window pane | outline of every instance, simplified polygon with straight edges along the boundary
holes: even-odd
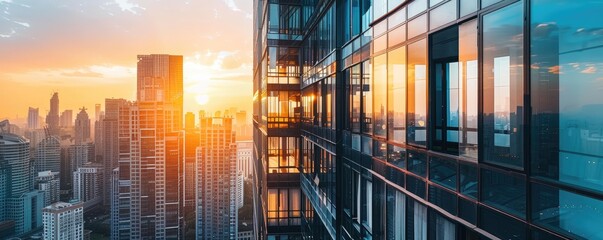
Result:
[[[388,19],[388,29],[393,29],[393,28],[398,26],[404,22],[406,21],[406,8],[401,8],[401,9],[390,15],[390,16]]]
[[[407,27],[408,25],[408,39],[414,38],[415,37],[426,32],[427,30],[427,13],[423,15],[418,17],[408,22]]]
[[[375,19],[377,19],[382,16],[387,12],[387,0],[373,0],[374,16]]]
[[[401,169],[406,169],[406,149],[404,148],[399,147],[391,145],[388,145],[388,157],[387,161]]]
[[[459,87],[461,94],[461,99],[459,108],[461,119],[459,123],[459,131],[461,135],[459,138],[459,155],[477,159],[478,155],[478,95],[479,91],[478,87],[477,40],[477,20],[474,20],[464,23],[459,26],[459,76],[460,80]]]
[[[423,39],[408,46],[408,94],[407,125],[408,129],[407,134],[407,142],[415,144],[422,145],[426,145],[427,107],[427,68],[426,45],[426,40]]]
[[[460,164],[460,187],[459,192],[467,196],[477,199],[478,195],[477,171],[477,166],[465,164]]]
[[[603,238],[603,234],[601,231],[601,223],[603,223],[603,212],[599,209],[603,209],[603,201],[596,199],[542,185],[535,184],[533,187],[533,210],[534,222],[552,229],[558,232],[566,234],[574,239],[576,235],[585,239],[599,239]]]
[[[526,224],[519,221],[515,219],[483,206],[481,206],[479,210],[479,226],[490,233],[501,239],[527,239],[526,232]]]
[[[523,168],[523,129],[522,125],[524,112],[523,105],[523,2],[521,1],[484,16],[483,21],[484,25],[483,42],[483,58],[484,106],[484,161],[495,163],[506,166]]]
[[[429,168],[430,169],[429,176],[430,180],[439,184],[452,190],[456,190],[457,174],[457,165],[455,160],[449,160],[436,157],[430,157],[430,161]]]
[[[603,193],[603,98],[601,97],[603,86],[601,71],[603,67],[603,47],[603,40],[591,31],[603,28],[603,2],[598,2],[537,0],[532,1],[531,46],[532,51],[531,66],[532,138],[532,168],[534,174]],[[588,21],[584,21],[584,16],[593,16]]]
[[[388,139],[399,143],[405,143],[406,137],[406,57],[406,47],[404,46],[388,53],[388,114],[389,112],[388,121]]]
[[[406,196],[392,187],[388,186],[387,188],[386,223],[386,235],[388,240],[392,240],[405,239],[405,225],[406,219],[405,215],[406,205]]]
[[[388,47],[392,47],[405,41],[406,39],[406,25],[403,25],[393,30],[388,33]]]
[[[477,11],[477,4],[478,0],[460,0],[460,15],[461,17],[473,12]]]
[[[485,203],[520,217],[525,218],[526,208],[526,184],[525,179],[485,169],[481,169],[482,201]]]
[[[360,121],[361,99],[362,87],[361,80],[361,76],[360,65],[357,65],[351,68],[350,80],[349,85],[350,83],[350,103],[351,101],[350,108],[350,114],[351,128],[352,132],[360,132]]]
[[[427,158],[427,156],[423,153],[408,150],[408,170],[420,176],[426,176]]]
[[[387,55],[383,54],[374,58],[373,69],[373,84],[374,88],[373,94],[374,124],[374,132],[375,136],[384,137],[385,139],[387,132],[387,65]]]
[[[361,117],[362,127],[362,132],[372,134],[373,126],[373,100],[372,89],[373,87],[371,75],[371,65],[370,60],[366,60],[368,61],[363,62],[361,66],[362,66],[362,101],[363,109]]]
[[[410,3],[407,8],[408,8],[408,17],[411,18],[426,10],[427,8],[427,0],[415,0]]]
[[[430,11],[430,29],[432,30],[436,28],[451,22],[455,20],[456,18],[457,13],[456,6],[457,8],[456,0],[453,0],[440,6],[435,9]]]
[[[482,2],[482,3],[481,7],[484,8],[500,1],[502,0],[481,0]]]

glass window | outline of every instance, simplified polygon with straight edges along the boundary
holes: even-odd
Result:
[[[299,173],[298,166],[299,142],[299,138],[295,137],[268,137],[268,173]]]
[[[477,11],[478,5],[477,6],[478,0],[460,0],[460,16],[462,17],[469,14],[474,12]]]
[[[482,202],[490,205],[525,219],[526,207],[526,184],[525,179],[506,174],[485,169],[482,169],[481,174]]]
[[[427,156],[423,153],[421,153],[409,150],[408,153],[408,170],[420,176],[426,176],[427,158]]]
[[[427,239],[427,207],[426,207],[410,198],[407,198],[407,215],[409,220],[407,222],[407,229],[409,230],[406,235],[407,235],[407,239]]]
[[[408,4],[408,17],[411,18],[426,10],[427,8],[427,0],[415,0]]]
[[[373,61],[373,104],[374,118],[373,116],[374,124],[374,135],[376,136],[385,138],[387,133],[387,66],[387,54],[382,54],[382,55],[375,57]]]
[[[364,133],[372,134],[373,128],[373,98],[372,89],[373,85],[371,75],[371,66],[370,60],[364,61],[361,66],[362,66],[362,111],[361,115],[362,131]]]
[[[455,193],[446,190],[435,185],[429,185],[429,192],[428,196],[430,202],[435,204],[446,211],[454,215],[458,214],[457,213],[457,197]]]
[[[386,209],[386,235],[388,240],[392,240],[405,239],[405,227],[406,219],[405,215],[406,207],[406,196],[401,192],[390,186],[387,186],[386,191],[387,196]]]
[[[406,47],[404,46],[389,52],[387,56],[388,60],[388,126],[388,139],[394,142],[405,143],[406,137]]]
[[[572,238],[599,239],[603,239],[603,232],[601,232],[601,223],[603,223],[603,201],[574,193],[561,190],[550,187],[544,185],[534,184],[532,189],[533,193],[532,197],[533,201],[532,205],[534,222],[564,234]]]
[[[603,2],[533,0],[531,8],[531,70],[532,138],[532,170],[535,175],[586,188],[599,193],[603,192],[603,97],[603,76],[600,72],[603,68],[603,40],[597,32],[603,27]]]
[[[453,0],[438,7],[433,10],[431,10],[429,14],[430,16],[430,29],[432,30],[453,21],[457,18],[457,12],[456,8],[457,8],[456,0]]]
[[[388,162],[402,169],[406,169],[406,149],[404,148],[399,147],[391,145],[388,145]]]
[[[360,65],[356,65],[351,68],[349,81],[350,87],[350,116],[351,128],[352,132],[360,132],[360,121],[361,99],[362,88],[361,81],[361,76]]]
[[[459,192],[463,194],[472,198],[477,199],[478,197],[478,191],[477,172],[477,168],[475,165],[465,164],[460,164],[459,168],[460,172],[459,187],[460,187]]]
[[[454,223],[443,217],[439,214],[435,214],[435,239],[438,240],[451,240],[455,239],[456,231],[456,226]]]
[[[388,145],[384,142],[376,140],[374,140],[373,143],[373,157],[378,158],[384,160],[386,160],[387,146]]]
[[[390,30],[398,26],[404,22],[406,21],[406,8],[401,8],[401,9],[390,15],[390,16],[388,19],[388,29],[390,29]],[[401,0],[396,0],[399,1]]]
[[[384,15],[388,11],[387,6],[387,0],[373,0],[374,16],[375,19],[377,19]]]
[[[455,160],[451,160],[435,157],[430,157],[429,168],[429,178],[434,182],[439,184],[452,190],[456,190],[457,176],[457,165]]]
[[[523,102],[523,78],[523,0],[483,16],[483,97],[483,118],[484,134],[483,139],[484,161],[517,168],[523,168],[523,128],[522,124],[524,111]]]
[[[508,216],[502,214],[492,209],[490,209],[482,205],[479,209],[479,226],[490,233],[501,239],[527,239],[526,232],[526,224]]]
[[[424,14],[408,22],[407,27],[408,25],[408,39],[411,39],[417,36],[426,32],[427,30],[427,14]]]
[[[458,41],[458,27],[454,26],[438,32],[431,35],[430,41],[431,75],[430,96],[432,96],[431,107],[431,118],[430,125],[431,143],[433,150],[454,154],[458,154],[459,138],[459,90]]]
[[[406,39],[406,25],[402,25],[397,28],[393,30],[388,33],[388,47],[392,47],[405,41]]]
[[[481,0],[481,7],[484,8],[489,6],[502,0]]]
[[[445,0],[430,0],[429,2],[429,6],[432,7]]]
[[[478,58],[477,44],[478,37],[477,30],[477,20],[473,20],[459,25],[459,77],[460,81],[458,86],[460,91],[459,114],[460,119],[459,123],[459,155],[477,159],[478,155],[478,105],[479,99],[478,95],[479,91],[478,86],[478,65],[477,56]]]
[[[362,143],[362,153],[366,154],[367,155],[372,156],[373,154],[372,155],[373,146],[373,142],[372,138],[371,138],[367,136],[363,136],[361,137]]]
[[[426,54],[427,41],[423,39],[408,46],[408,78],[407,90],[408,94],[407,113],[407,142],[413,144],[425,146],[427,133],[426,134],[427,120],[427,58]]]
[[[477,206],[474,202],[467,200],[463,198],[458,198],[459,208],[458,216],[467,221],[475,225],[476,225],[477,221]]]

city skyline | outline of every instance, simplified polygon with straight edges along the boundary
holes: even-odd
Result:
[[[96,103],[104,104],[104,98],[119,98],[134,99],[136,92],[136,54],[169,54],[184,55],[184,112],[197,112],[202,108],[211,112],[233,107],[251,112],[251,42],[251,2],[242,0],[173,2],[165,1],[150,2],[126,0],[84,2],[68,1],[56,5],[51,1],[0,1],[0,60],[0,84],[11,88],[0,88],[0,118],[14,119],[18,116],[27,120],[28,107],[39,108],[39,115],[45,117],[50,109],[47,103],[53,92],[59,92],[61,97],[60,110],[70,109],[76,111],[83,106],[93,110]],[[239,27],[241,22],[249,23],[247,27]],[[238,27],[241,31],[227,31]],[[62,56],[57,59],[46,56]],[[230,96],[225,100],[218,97]],[[198,34],[188,34],[194,30]]]

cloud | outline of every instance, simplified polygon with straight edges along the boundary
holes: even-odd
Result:
[[[581,73],[589,74],[593,74],[597,72],[597,68],[594,66],[588,66],[588,67],[581,71]]]
[[[147,10],[137,4],[133,3],[128,0],[114,0],[115,4],[117,4],[121,9],[121,10],[125,12],[126,11],[130,12],[134,14],[138,14],[138,10]]]
[[[83,71],[79,71],[65,72],[61,73],[62,76],[71,77],[86,77],[101,78],[104,76],[103,74],[85,70]]]
[[[225,3],[228,7],[229,8],[234,11],[239,12],[237,11],[241,11],[241,10],[234,1],[235,0],[224,0]]]
[[[122,83],[125,81],[135,81],[136,77],[136,71],[135,67],[121,66],[112,66],[94,65],[83,68],[71,69],[41,69],[18,73],[12,73],[4,74],[9,79],[14,82],[36,85],[45,85],[49,86],[60,85],[76,85],[80,86],[104,84],[115,84]]]

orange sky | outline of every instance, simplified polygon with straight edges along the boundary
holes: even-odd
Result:
[[[203,109],[211,112],[232,107],[251,112],[252,83],[252,0],[152,1],[133,0],[89,1],[67,0],[63,1],[47,0],[0,0],[0,118],[26,117],[28,107],[40,107],[40,116],[45,116],[49,108],[49,100],[53,91],[59,91],[60,111],[71,109],[76,110],[82,106],[92,110],[88,113],[93,117],[94,103],[104,104],[104,98],[120,98],[135,99],[136,74],[136,55],[141,54],[168,54],[184,56],[184,73],[185,111],[197,112]]]

